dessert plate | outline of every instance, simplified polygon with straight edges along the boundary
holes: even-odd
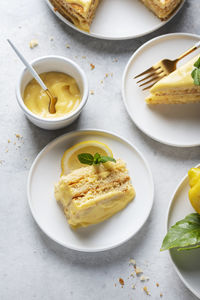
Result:
[[[124,103],[131,118],[138,128],[152,138],[162,143],[179,147],[190,147],[200,145],[200,104],[185,104],[155,105],[148,106],[145,102],[145,98],[149,92],[147,91],[143,91],[136,83],[134,76],[140,73],[148,68],[158,61],[164,58],[174,59],[197,42],[200,40],[200,36],[182,33],[178,33],[174,34],[169,34],[157,37],[146,43],[135,52],[130,59],[124,71],[122,82],[122,94]],[[178,63],[178,66],[180,66],[198,54],[199,50],[197,50]]]
[[[127,141],[118,136],[104,131],[87,130],[68,133],[56,139],[50,143],[39,153],[32,166],[29,174],[27,192],[28,190],[28,201],[33,217],[41,229],[54,241],[68,248],[80,251],[91,252],[103,251],[120,245],[135,235],[144,224],[150,213],[153,204],[154,188],[151,172],[147,163],[139,151]],[[84,228],[78,229],[75,231],[70,228],[62,210],[57,203],[54,197],[54,185],[59,179],[61,168],[60,164],[62,155],[66,149],[77,143],[86,140],[97,140],[107,144],[112,149],[114,157],[120,157],[126,161],[130,176],[134,187],[136,191],[136,197],[126,208],[109,219],[99,224]]]
[[[200,248],[192,250],[186,251],[176,251],[175,249],[171,249],[169,252],[171,259],[176,271],[183,282],[188,289],[195,295],[200,299],[200,259],[199,261],[200,253]],[[173,196],[168,209],[166,229],[167,230],[178,221],[182,219],[187,215],[195,212],[190,203],[188,198],[189,184],[189,180],[187,174],[181,181],[178,186]]]
[[[54,10],[54,8],[51,3],[50,0],[46,0],[48,5],[55,15],[65,23],[74,29],[82,33],[96,38],[114,40],[119,40],[130,39],[138,37],[143,36],[158,29],[166,24],[170,19],[174,17],[184,4],[185,0],[179,6],[167,21],[162,21],[158,18],[150,11],[138,0],[104,0],[100,3],[91,26],[90,33],[81,30],[76,27],[69,21],[65,18],[58,12]]]

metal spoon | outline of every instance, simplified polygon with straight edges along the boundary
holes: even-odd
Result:
[[[50,100],[49,104],[49,108],[48,108],[50,113],[52,114],[56,113],[56,110],[55,105],[57,101],[57,97],[54,97],[48,89],[44,83],[41,79],[40,77],[34,69],[26,60],[19,51],[8,38],[7,40],[8,42],[15,52],[20,59],[27,68],[32,75],[42,88],[46,93],[48,96]]]

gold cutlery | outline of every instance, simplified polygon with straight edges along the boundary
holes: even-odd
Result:
[[[150,88],[158,81],[171,73],[176,70],[177,63],[183,58],[191,53],[197,49],[200,48],[200,41],[197,43],[191,48],[185,52],[176,59],[174,60],[164,59],[158,62],[143,72],[134,77],[134,79],[135,79],[141,76],[148,75],[136,82],[139,84],[139,88],[144,86],[143,90],[146,90]]]

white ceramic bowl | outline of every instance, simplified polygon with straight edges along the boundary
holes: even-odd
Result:
[[[89,91],[87,78],[84,72],[76,63],[69,59],[64,57],[58,56],[46,56],[35,59],[31,63],[32,65],[37,72],[39,74],[44,72],[48,72],[52,71],[61,72],[65,73],[73,77],[76,81],[79,87],[81,95],[81,100],[80,104],[77,109],[64,117],[51,119],[43,118],[33,113],[28,109],[24,103],[23,98],[24,89],[28,83],[32,78],[32,76],[26,68],[21,72],[17,85],[16,91],[16,95],[19,105],[28,119],[34,124],[39,127],[44,129],[53,130],[57,129],[62,128],[69,125],[78,118],[79,115],[87,101]]]

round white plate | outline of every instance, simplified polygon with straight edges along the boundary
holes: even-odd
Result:
[[[153,202],[154,187],[151,172],[146,162],[138,150],[125,140],[113,134],[103,131],[87,130],[72,132],[64,135],[56,139],[47,145],[38,155],[34,162],[30,171],[28,182],[28,200],[33,217],[39,226],[51,239],[64,246],[76,250],[90,252],[101,251],[115,247],[123,243],[135,235],[145,222],[150,214]],[[115,157],[125,159],[133,185],[136,191],[136,198],[126,208],[109,219],[99,224],[91,226],[87,228],[82,228],[75,231],[70,228],[62,210],[54,198],[54,185],[59,179],[61,168],[60,166],[61,158],[65,150],[75,144],[85,140],[97,140],[106,143],[112,150]]]
[[[174,249],[169,251],[171,259],[176,270],[180,278],[190,291],[200,299],[200,248],[192,250],[186,251],[178,251]],[[182,219],[187,215],[195,212],[190,203],[188,196],[189,186],[189,182],[187,174],[181,181],[178,186],[173,196],[169,206],[167,218],[167,230],[178,221]]]
[[[94,37],[102,39],[117,40],[129,39],[138,37],[143,36],[149,33],[154,31],[163,26],[173,17],[174,17],[184,4],[185,0],[181,4],[167,21],[162,21],[158,18],[150,11],[138,0],[103,0],[98,7],[90,29],[90,33],[80,30],[58,12],[54,10],[54,8],[49,0],[46,0],[47,4],[54,13],[60,19],[66,24],[78,31],[84,34]]]
[[[177,104],[148,106],[145,102],[145,98],[149,92],[147,91],[143,91],[136,83],[134,76],[145,70],[160,60],[164,58],[174,59],[186,50],[193,46],[196,42],[200,40],[200,36],[182,33],[177,33],[160,36],[146,43],[136,51],[130,59],[124,71],[122,83],[122,92],[123,98],[127,111],[132,119],[139,129],[152,138],[162,143],[174,146],[185,147],[190,147],[200,145],[200,104]],[[178,66],[180,66],[192,58],[200,53],[199,49],[179,62]]]

